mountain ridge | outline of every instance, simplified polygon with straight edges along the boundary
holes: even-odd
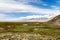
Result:
[[[60,15],[58,15],[54,17],[50,20],[48,22],[52,23],[52,25],[60,27]]]

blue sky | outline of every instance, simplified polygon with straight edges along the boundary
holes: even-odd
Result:
[[[0,21],[10,21],[15,20],[28,19],[35,18],[39,18],[43,17],[48,18],[58,15],[60,12],[60,0],[0,0]]]

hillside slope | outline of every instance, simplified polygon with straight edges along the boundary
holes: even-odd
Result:
[[[58,15],[56,16],[47,22],[51,22],[53,24],[51,25],[59,26],[60,28],[60,15]]]

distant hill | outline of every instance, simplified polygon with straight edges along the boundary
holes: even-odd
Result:
[[[44,17],[40,17],[42,18],[27,18],[25,19],[13,20],[9,22],[47,22],[48,20],[48,18]]]
[[[54,23],[52,24],[60,26],[60,15],[58,15],[52,18],[52,19],[47,22],[49,22]]]

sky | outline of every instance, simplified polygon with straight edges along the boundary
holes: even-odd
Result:
[[[20,20],[25,19],[38,18],[44,17],[45,18],[49,18],[60,14],[60,0],[0,0],[0,21],[7,21]]]

